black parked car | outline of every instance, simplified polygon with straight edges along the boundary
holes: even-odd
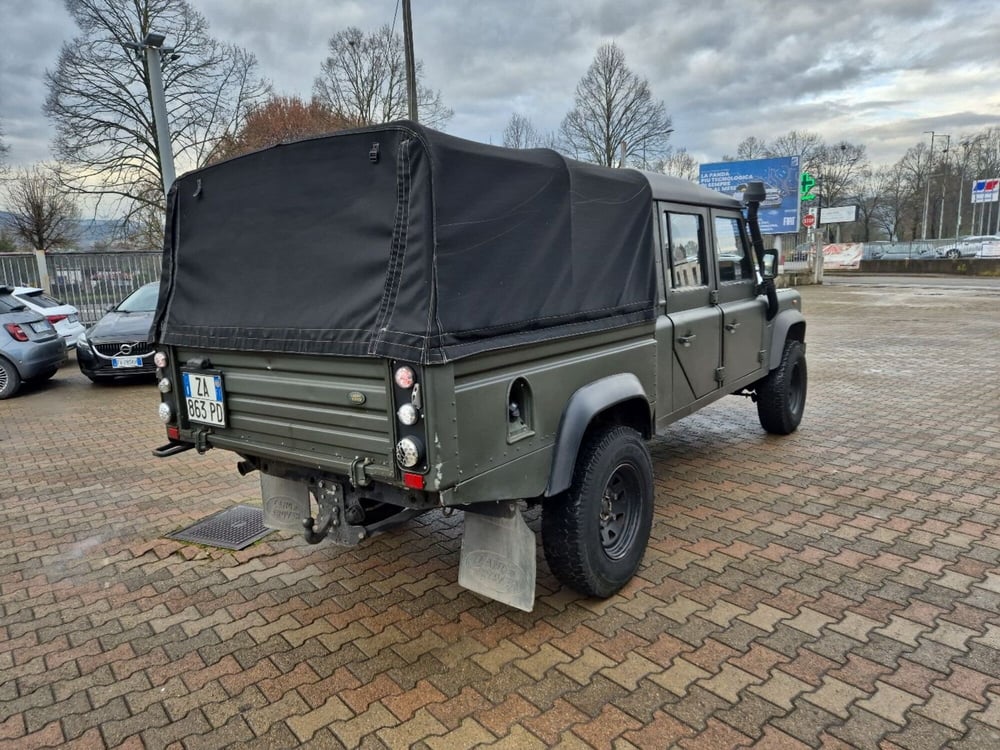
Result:
[[[155,374],[152,344],[146,342],[151,325],[159,292],[159,282],[152,282],[137,289],[116,306],[77,340],[77,359],[81,372],[93,381],[124,376]]]
[[[48,320],[41,314],[27,308],[20,300],[13,296],[11,287],[0,285],[0,400],[15,396],[24,381],[42,381],[52,377],[67,359],[65,343]]]

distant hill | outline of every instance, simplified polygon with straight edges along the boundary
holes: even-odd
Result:
[[[67,250],[91,251],[98,247],[105,247],[114,239],[118,221],[107,219],[78,219],[77,223],[77,240],[74,246]],[[12,214],[5,211],[0,211],[0,227],[6,226]],[[6,234],[10,235],[9,229]]]

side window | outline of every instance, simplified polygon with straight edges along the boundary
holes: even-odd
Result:
[[[703,234],[700,215],[666,212],[664,218],[666,245],[666,255],[669,260],[671,284],[673,289],[679,289],[703,286],[707,285],[705,248],[702,240]]]
[[[719,267],[719,279],[720,283],[739,281],[753,278],[750,261],[740,220],[734,217],[714,217],[714,224],[717,255]]]

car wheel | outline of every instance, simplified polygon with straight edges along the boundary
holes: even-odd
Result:
[[[542,517],[542,538],[545,555],[550,568],[559,581],[584,595],[605,598],[619,591],[635,574],[647,546],[652,524],[654,498],[651,461],[647,447],[638,431],[627,427],[615,427],[590,434],[585,440],[578,457],[571,486],[567,491],[545,501]]]
[[[960,257],[960,250],[952,248],[945,252],[945,256],[949,259],[956,259]]]
[[[804,344],[796,340],[787,340],[779,366],[756,384],[756,400],[760,424],[768,433],[786,435],[796,430],[800,423],[804,412],[807,390],[807,371]]]
[[[15,395],[21,387],[21,378],[18,372],[11,362],[0,356],[0,399],[6,399]]]

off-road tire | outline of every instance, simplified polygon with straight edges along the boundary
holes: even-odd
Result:
[[[649,539],[654,507],[652,465],[648,449],[640,434],[632,428],[620,426],[594,432],[586,437],[578,456],[570,489],[545,501],[542,516],[542,540],[547,563],[559,582],[587,596],[606,598],[617,592],[632,578],[640,564]]]
[[[0,357],[0,399],[6,399],[15,395],[19,390],[21,386],[21,378],[15,366],[7,359]]]
[[[807,371],[804,344],[796,340],[788,340],[785,345],[780,364],[756,385],[756,400],[759,420],[762,427],[771,434],[787,435],[795,431],[801,422],[805,406],[807,389]]]

